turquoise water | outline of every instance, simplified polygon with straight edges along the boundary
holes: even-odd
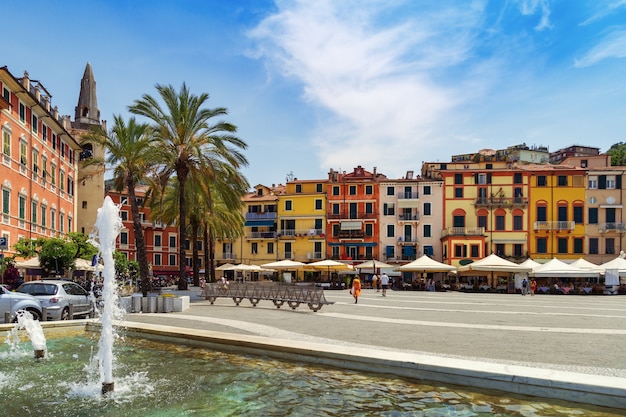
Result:
[[[450,386],[424,384],[397,378],[278,361],[273,359],[230,354],[202,349],[130,338],[116,343],[116,360],[114,364],[115,393],[102,397],[95,357],[98,336],[82,332],[61,337],[48,336],[48,358],[35,362],[30,342],[22,342],[17,351],[10,352],[7,344],[0,345],[0,396],[3,400],[0,416],[78,416],[82,417],[103,416],[143,417],[154,416],[308,416],[425,416],[432,417],[455,416],[516,416],[525,417],[548,416],[587,416],[606,417],[623,415],[623,411],[573,405],[508,395],[496,395]]]

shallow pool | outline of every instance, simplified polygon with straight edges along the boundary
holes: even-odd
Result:
[[[569,406],[562,402],[540,400],[506,394],[496,395],[454,386],[432,385],[396,378],[280,361],[267,358],[231,354],[132,338],[117,342],[115,350],[115,392],[102,397],[96,358],[98,334],[81,333],[48,336],[48,356],[44,360],[34,361],[30,342],[21,342],[17,351],[10,352],[5,342],[0,348],[0,396],[3,400],[0,416],[115,416],[132,417],[160,416],[402,416],[560,416],[622,416],[624,411],[591,407]]]

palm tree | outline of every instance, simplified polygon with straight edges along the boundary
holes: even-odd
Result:
[[[149,267],[138,203],[135,193],[135,188],[151,169],[151,161],[153,149],[151,135],[151,130],[148,124],[138,122],[131,116],[127,124],[120,115],[114,115],[114,123],[110,132],[99,126],[83,138],[84,141],[97,144],[104,147],[107,152],[106,161],[101,161],[96,158],[87,161],[88,165],[106,163],[106,165],[114,167],[113,183],[116,190],[120,192],[127,188],[129,202],[131,210],[140,278],[142,285],[142,293],[146,297],[151,287],[149,276]]]
[[[132,113],[146,117],[154,123],[154,131],[157,142],[157,153],[155,161],[159,168],[162,176],[168,177],[174,174],[178,183],[179,211],[179,237],[180,241],[179,252],[180,266],[179,289],[187,289],[187,283],[185,275],[185,250],[182,244],[186,239],[187,204],[186,199],[186,186],[190,177],[204,178],[208,183],[216,179],[216,166],[226,164],[238,169],[248,163],[241,151],[248,147],[245,142],[235,136],[236,126],[223,121],[212,123],[213,118],[227,115],[227,110],[221,107],[209,109],[203,107],[209,98],[209,94],[203,93],[197,96],[191,93],[184,83],[178,93],[171,85],[166,86],[157,84],[156,88],[164,104],[164,108],[154,97],[147,94],[128,108]]]

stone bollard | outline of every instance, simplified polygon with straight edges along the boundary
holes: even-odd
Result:
[[[5,311],[4,319],[4,323],[10,323],[11,321],[11,314],[8,310],[6,313]]]
[[[43,307],[42,310],[42,316],[41,321],[46,321],[47,319],[47,307]]]
[[[74,317],[74,309],[73,304],[70,303],[69,306],[69,320],[72,320]]]

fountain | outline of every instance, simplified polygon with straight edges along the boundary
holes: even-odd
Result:
[[[113,322],[119,311],[115,277],[115,269],[113,255],[116,240],[122,224],[119,214],[119,208],[112,202],[111,198],[107,196],[104,201],[103,205],[98,211],[95,227],[97,231],[97,243],[93,235],[92,242],[98,246],[104,264],[103,273],[103,284],[102,297],[104,301],[103,309],[100,319],[102,326],[98,353],[102,386],[102,394],[106,394],[114,390],[114,384],[112,372],[113,368],[113,343],[115,338]]]
[[[16,323],[14,327],[7,336],[7,342],[14,350],[19,343],[19,330],[24,329],[29,337],[34,351],[34,355],[35,359],[42,359],[45,357],[46,349],[46,339],[40,322],[34,319],[31,313],[26,311],[19,311],[16,316]]]

